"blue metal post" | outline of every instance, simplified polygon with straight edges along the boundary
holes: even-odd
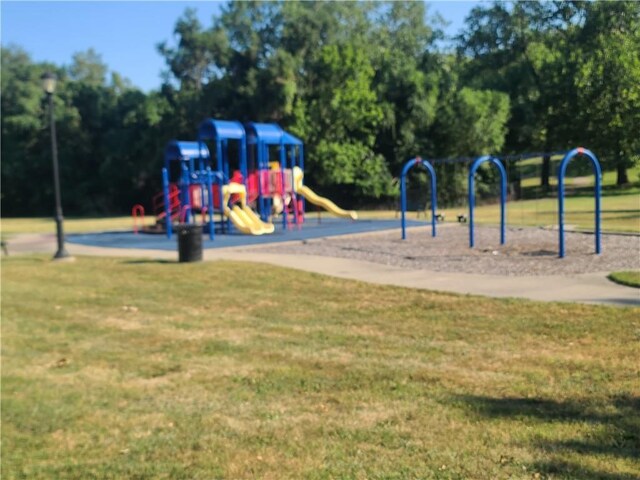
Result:
[[[474,179],[475,169],[468,175],[468,193],[469,215],[469,244],[470,248],[474,248],[474,212],[475,206],[474,183]]]
[[[506,239],[506,206],[507,184],[507,174],[503,164],[499,160],[495,159],[497,163],[497,165],[501,173],[501,189],[500,194],[501,208],[500,212],[501,230],[501,238],[500,243],[504,246]]]
[[[189,187],[190,185],[190,175],[188,167],[182,162],[182,183],[181,187],[182,191],[182,208],[188,206],[187,214],[185,217],[185,223],[191,223],[191,207]]]
[[[217,135],[216,137],[216,165],[217,171],[223,174],[223,169],[222,146],[221,141]],[[219,185],[220,208],[222,213],[224,208],[223,201],[222,182]],[[224,215],[221,214],[221,228],[223,232],[226,230],[226,223],[224,219]]]
[[[436,214],[437,206],[436,183],[436,175],[435,170],[432,165],[425,160],[421,163],[425,166],[430,173],[431,181],[431,207],[432,229],[432,237],[436,237]]]
[[[283,211],[282,213],[283,217],[283,228],[286,232],[288,225],[288,216],[286,208],[285,195],[286,197],[285,178],[286,156],[286,147],[281,139],[280,148],[280,168],[282,205]]]
[[[416,160],[411,160],[405,164],[401,177],[401,220],[402,240],[406,240],[406,225],[405,214],[407,206],[406,205],[406,173]]]
[[[169,181],[168,170],[165,166],[162,170],[163,192],[165,209],[165,220],[167,236],[170,239],[172,235],[172,227],[170,206],[169,193]]]
[[[474,177],[476,172],[480,165],[486,162],[490,162],[498,168],[501,177],[500,188],[500,202],[501,206],[500,221],[501,225],[500,238],[500,243],[505,245],[506,237],[506,193],[507,177],[505,168],[501,161],[494,157],[487,155],[478,158],[474,161],[470,169],[468,180],[469,225],[469,242],[470,248],[474,248],[474,218],[475,200]]]
[[[596,254],[601,254],[601,175],[602,177],[600,165],[596,158],[594,164],[596,167],[595,194],[595,210],[596,208],[595,217],[595,248]]]
[[[298,165],[302,172],[304,172],[304,149],[303,145],[299,145],[299,163]],[[301,196],[300,200],[302,203],[302,207],[303,219],[306,213],[306,200],[305,198]]]
[[[205,168],[204,159],[202,155],[202,147],[204,142],[200,139],[198,141],[198,165],[199,171],[204,171]]]
[[[216,163],[217,169],[219,172],[223,172],[222,146],[221,141],[221,140],[217,138],[216,139]]]
[[[269,187],[270,180],[268,176],[269,168],[269,157],[270,159],[269,150],[269,144],[263,143],[264,154],[263,155],[263,167],[265,172],[267,172],[267,181],[268,179],[267,186]],[[264,199],[265,209],[265,221],[269,221],[268,220],[272,212],[272,196],[271,192],[266,192],[267,194]]]
[[[292,145],[290,149],[290,160],[291,182],[291,202],[293,207],[294,213],[294,221],[296,225],[300,225],[299,219],[298,202],[298,197],[295,191],[294,186],[295,182],[294,177],[294,172],[296,153],[296,146]]]
[[[210,167],[207,167],[206,172],[206,176],[208,199],[208,209],[209,219],[208,223],[209,227],[209,238],[214,241],[214,233],[215,227],[213,219],[214,213],[213,191],[212,188],[212,172]]]
[[[262,141],[258,140],[256,147],[256,156],[257,172],[258,194],[258,204],[259,214],[262,220],[266,222],[265,212],[265,208],[262,187],[262,166],[263,146]]]
[[[595,250],[596,254],[601,254],[601,178],[602,174],[601,167],[597,158],[591,151],[582,147],[578,147],[570,151],[565,155],[558,168],[558,207],[559,229],[559,257],[563,259],[565,255],[564,236],[564,198],[565,194],[564,181],[567,165],[574,156],[579,155],[584,155],[590,160],[594,169],[595,177],[595,186],[594,190],[595,194]]]
[[[222,142],[222,153],[223,173],[223,177],[230,183],[229,159],[228,150],[228,140],[225,138]],[[230,219],[227,219],[226,225],[231,232],[231,224]]]
[[[243,182],[246,189],[247,187],[247,195],[248,193],[248,178],[247,155],[246,136],[243,136],[240,140],[240,169],[243,176]]]
[[[228,178],[230,178],[229,164],[228,151],[228,141],[229,140],[225,139],[222,142],[222,149],[223,169],[224,175]]]

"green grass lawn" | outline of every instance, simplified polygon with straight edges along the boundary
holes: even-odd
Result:
[[[640,309],[498,300],[372,285],[261,265],[225,262],[193,264],[79,257],[75,263],[55,263],[40,255],[2,259],[2,479],[120,478],[227,479],[335,478],[516,479],[637,479],[640,468],[640,386],[639,379]]]
[[[607,276],[613,282],[632,287],[640,288],[640,271],[622,271],[620,272],[614,272]]]
[[[133,221],[131,216],[123,216],[121,217],[89,218],[65,218],[64,223],[65,233],[81,233],[116,230],[133,230]],[[39,218],[2,218],[0,225],[0,230],[3,236],[9,236],[21,233],[55,233],[55,223],[53,218]],[[151,225],[156,222],[152,216],[145,218],[145,224]]]

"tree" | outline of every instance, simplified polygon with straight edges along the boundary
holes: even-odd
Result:
[[[326,45],[322,50],[314,71],[319,85],[314,94],[309,100],[308,114],[311,118],[308,140],[311,145],[309,149],[309,165],[320,184],[338,184],[355,186],[362,195],[374,197],[389,193],[390,185],[390,175],[384,158],[373,150],[376,131],[383,117],[382,109],[377,103],[376,94],[372,85],[374,70],[365,52],[350,45]]]
[[[577,106],[573,81],[575,66],[571,61],[572,52],[575,48],[574,35],[584,10],[583,4],[575,2],[525,2],[495,3],[489,7],[475,7],[466,20],[467,30],[460,38],[460,54],[470,58],[463,73],[465,84],[481,88],[495,89],[509,94],[511,104],[511,110],[505,149],[512,153],[530,150],[542,150],[546,152],[571,146],[580,133],[571,120]],[[549,187],[550,157],[546,156],[541,173],[542,187]]]
[[[384,10],[374,26],[370,41],[372,60],[376,70],[375,83],[378,94],[378,100],[384,110],[384,118],[376,138],[376,148],[388,161],[392,170],[399,172],[407,158],[434,150],[426,132],[436,118],[440,79],[442,67],[437,54],[432,51],[437,34],[426,23],[426,8],[423,2],[393,2]]]
[[[194,9],[186,9],[185,13],[178,19],[174,31],[178,41],[177,47],[170,47],[167,42],[160,43],[157,47],[160,54],[164,56],[169,69],[169,73],[177,80],[182,88],[199,90],[216,74],[215,65],[225,65],[227,49],[226,37],[218,30],[204,30],[197,17]]]
[[[63,186],[65,176],[69,170],[67,155],[72,151],[79,148],[78,142],[83,137],[80,129],[78,112],[69,103],[65,71],[50,64],[35,64],[26,52],[18,47],[2,48],[2,84],[1,117],[2,139],[1,149],[2,161],[1,177],[2,181],[3,212],[10,214],[38,214],[53,213],[53,191],[51,157],[51,147],[48,126],[47,104],[42,89],[40,77],[46,71],[55,72],[59,80],[54,101],[59,140],[69,136],[69,141],[59,142],[60,166]],[[64,197],[65,206],[74,200]]]
[[[72,58],[72,64],[69,68],[69,77],[74,81],[88,85],[101,86],[105,84],[106,76],[108,72],[108,68],[104,63],[101,56],[91,48],[84,52],[79,52],[74,54]]]
[[[640,2],[596,2],[588,6],[586,20],[578,38],[579,49],[575,57],[578,66],[575,82],[581,115],[580,124],[584,129],[584,137],[596,152],[601,152],[601,158],[611,159],[617,171],[617,186],[628,183],[627,168],[640,158]]]

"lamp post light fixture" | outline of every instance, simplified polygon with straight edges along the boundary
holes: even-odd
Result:
[[[50,125],[54,181],[55,201],[55,216],[57,239],[57,250],[54,256],[54,260],[64,259],[70,257],[64,246],[63,216],[61,202],[61,196],[59,176],[55,122],[53,100],[53,95],[55,90],[57,78],[55,74],[47,72],[41,76],[43,89],[48,98],[50,118]]]

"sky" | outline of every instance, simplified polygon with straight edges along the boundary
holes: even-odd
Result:
[[[1,42],[3,47],[13,44],[24,48],[35,62],[49,61],[59,65],[69,65],[74,53],[93,48],[101,57],[110,70],[115,71],[132,81],[134,85],[146,91],[159,88],[161,81],[161,73],[165,68],[163,59],[157,51],[156,45],[164,40],[171,42],[176,19],[189,7],[196,9],[199,20],[206,28],[212,24],[212,17],[220,12],[220,8],[226,2],[208,1],[83,1],[64,2],[52,1],[16,1],[2,0],[0,4],[1,22]],[[444,31],[448,35],[455,35],[462,28],[465,16],[479,1],[427,1],[430,13],[438,12],[449,24]]]

